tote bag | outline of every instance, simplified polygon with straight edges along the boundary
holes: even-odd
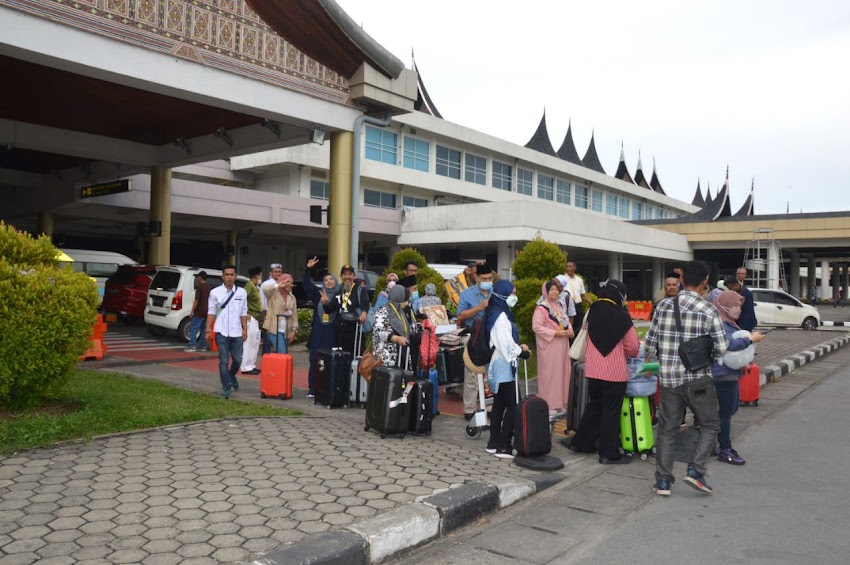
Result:
[[[582,326],[580,331],[570,346],[569,357],[578,362],[584,362],[587,345],[587,326],[586,324]]]

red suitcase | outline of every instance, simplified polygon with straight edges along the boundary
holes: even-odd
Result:
[[[293,356],[289,354],[268,353],[262,356],[262,364],[260,384],[261,398],[274,397],[278,397],[285,400],[293,397]]]
[[[739,381],[740,399],[741,404],[748,405],[758,406],[760,391],[760,370],[757,364],[751,364],[743,370],[743,375]]]

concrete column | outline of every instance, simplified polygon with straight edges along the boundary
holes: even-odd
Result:
[[[513,242],[505,241],[499,241],[497,244],[497,273],[500,279],[502,279],[510,281],[512,277],[512,265],[514,257],[514,252],[515,246]]]
[[[328,268],[331,273],[338,274],[343,265],[348,264],[350,260],[351,244],[352,204],[359,207],[359,203],[352,203],[353,134],[349,132],[335,132],[330,135],[330,200],[331,214],[328,238]]]
[[[653,258],[652,263],[652,283],[650,295],[650,299],[654,299],[659,290],[663,287],[665,274],[663,267],[663,261],[657,258]]]
[[[150,222],[161,222],[161,236],[149,236],[149,263],[157,265],[170,265],[171,202],[172,182],[172,172],[171,168],[155,166],[151,170]]]
[[[232,249],[232,253],[228,253],[227,256],[226,264],[236,265],[237,260],[237,256],[238,250],[237,251],[238,234],[237,230],[229,230],[227,240],[227,247]],[[237,266],[237,273],[239,272],[238,265]]]
[[[829,261],[825,260],[821,260],[820,264],[821,274],[821,289],[819,295],[821,300],[827,300],[831,295],[829,291],[830,275],[829,267],[830,265]]]
[[[837,293],[840,283],[840,279],[841,265],[834,262],[832,270],[832,283],[831,294],[832,298],[837,299]]]
[[[790,251],[790,273],[789,275],[790,279],[788,282],[789,288],[785,290],[793,296],[798,298],[802,296],[800,292],[800,255],[798,251]]]
[[[608,278],[611,279],[622,280],[622,254],[612,252],[608,254]]]
[[[843,289],[843,296],[846,302],[847,299],[848,287],[848,276],[850,272],[848,272],[848,267],[850,267],[847,263],[843,263],[841,271],[841,286]]]
[[[55,217],[53,213],[47,212],[40,212],[38,220],[38,227],[39,233],[43,234],[51,238],[53,237],[55,224]]]
[[[771,289],[779,289],[780,283],[779,272],[780,274],[779,263],[780,259],[778,247],[775,243],[768,248],[768,254],[766,278],[766,288]]]
[[[807,278],[806,299],[810,299],[817,282],[816,271],[816,263],[815,256],[812,254],[807,256]]]

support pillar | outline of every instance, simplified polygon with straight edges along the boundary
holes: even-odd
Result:
[[[238,238],[238,234],[237,230],[228,230],[227,247],[227,251],[228,249],[226,264],[236,265],[237,244]],[[237,265],[237,274],[239,270]]]
[[[608,254],[608,278],[622,281],[622,254],[612,252]]]
[[[350,260],[351,243],[352,206],[360,203],[352,203],[353,155],[353,134],[349,132],[335,132],[330,135],[330,193],[329,204],[331,209],[328,238],[328,268],[331,273],[338,274],[343,265],[348,264]]]
[[[780,257],[778,247],[775,243],[767,248],[768,255],[766,278],[766,288],[776,290],[780,288],[780,279],[779,275],[780,271],[779,266]]]
[[[150,221],[155,222],[160,222],[161,232],[160,236],[149,235],[149,263],[156,265],[170,265],[171,220],[172,172],[171,168],[155,166],[151,170]]]
[[[843,288],[843,296],[846,302],[847,298],[848,288],[848,275],[850,275],[850,265],[843,263],[841,271],[841,288]]]
[[[840,280],[841,264],[835,263],[832,270],[832,291],[831,295],[833,299],[837,299],[838,288],[840,284]]]
[[[817,283],[816,270],[816,263],[815,256],[812,254],[807,257],[807,280],[806,299],[810,300]]]
[[[821,300],[827,300],[831,295],[829,291],[830,273],[830,266],[829,261],[825,260],[821,260],[820,264],[821,276],[821,289],[819,294]]]
[[[659,290],[663,288],[665,273],[663,269],[663,261],[657,258],[653,258],[652,263],[652,285],[650,295],[650,299],[654,299]]]
[[[793,296],[798,298],[802,296],[800,292],[800,255],[798,251],[791,251],[790,256],[790,279],[788,282],[789,288],[785,290]]]
[[[510,281],[512,277],[512,266],[514,255],[515,244],[513,242],[505,241],[500,241],[496,243],[498,247],[497,252],[497,273],[500,279],[502,279]]]
[[[55,221],[55,217],[53,213],[47,212],[39,212],[38,227],[39,233],[43,234],[52,239],[54,233]]]

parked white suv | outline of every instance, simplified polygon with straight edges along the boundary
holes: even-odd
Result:
[[[801,302],[789,294],[779,290],[762,289],[750,288],[754,299],[754,308],[757,320],[759,326],[780,326],[801,327],[805,329],[817,329],[820,325],[821,318],[817,309]]]
[[[222,271],[217,269],[189,267],[185,266],[159,266],[150,286],[147,295],[147,305],[144,312],[144,319],[149,333],[158,336],[164,335],[170,330],[175,330],[183,341],[189,341],[190,323],[192,315],[192,306],[195,296],[194,282],[197,274],[204,270],[207,275],[206,282],[212,289],[222,284]],[[238,286],[243,287],[249,279],[238,275],[236,282]]]

